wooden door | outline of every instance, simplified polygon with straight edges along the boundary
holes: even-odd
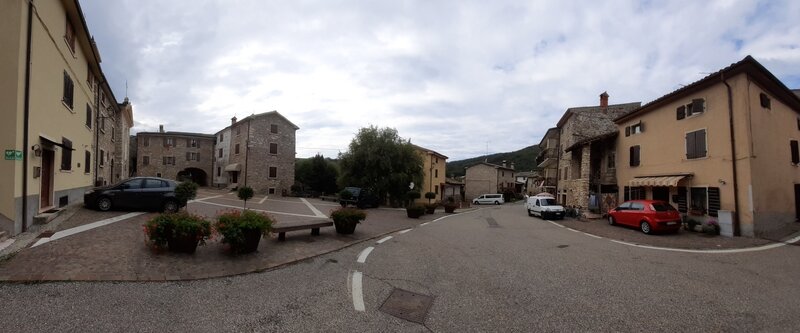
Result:
[[[796,221],[800,221],[800,184],[795,184],[794,187],[795,198],[796,217]]]
[[[41,182],[40,193],[40,210],[44,210],[53,206],[53,189],[54,167],[54,150],[43,149],[42,152]]]

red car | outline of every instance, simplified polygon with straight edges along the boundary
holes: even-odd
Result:
[[[648,234],[661,231],[677,232],[681,226],[681,217],[678,211],[667,202],[654,200],[631,200],[623,203],[616,208],[608,211],[608,221],[610,225],[618,224],[638,227],[643,233]]]

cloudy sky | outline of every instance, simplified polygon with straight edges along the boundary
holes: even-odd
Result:
[[[371,125],[396,128],[402,137],[458,160],[488,153],[511,151],[538,143],[547,128],[554,126],[567,107],[597,105],[600,92],[609,91],[610,103],[647,102],[752,54],[790,88],[800,88],[800,1],[604,1],[600,2],[572,1],[414,1],[116,0],[81,0],[84,13],[102,55],[102,65],[118,99],[128,95],[134,105],[135,131],[155,131],[160,123],[168,130],[213,133],[228,125],[231,117],[276,110],[301,127],[297,134],[298,158],[320,153],[331,158],[343,151],[359,128]]]

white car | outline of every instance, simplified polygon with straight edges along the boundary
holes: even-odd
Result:
[[[472,203],[477,205],[480,204],[492,204],[499,205],[504,203],[504,199],[502,194],[483,194],[473,200]]]
[[[539,216],[544,219],[563,219],[565,212],[564,208],[556,202],[556,199],[550,196],[537,196],[528,197],[525,205],[529,216]]]

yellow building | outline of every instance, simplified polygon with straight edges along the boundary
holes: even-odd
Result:
[[[432,150],[418,146],[413,145],[417,153],[423,159],[423,182],[417,187],[422,195],[421,199],[416,199],[417,203],[426,203],[429,201],[425,197],[425,193],[432,192],[436,194],[436,198],[430,202],[442,201],[444,183],[445,185],[446,161],[448,157]]]
[[[77,0],[30,1],[22,0],[5,0],[0,2],[0,82],[0,109],[4,118],[0,125],[0,144],[5,156],[0,162],[0,233],[6,232],[12,235],[25,231],[31,224],[36,216],[69,204],[82,202],[83,192],[95,182],[95,170],[93,166],[97,152],[98,105],[105,105],[103,121],[114,120],[132,125],[132,116],[129,105],[116,103],[100,67],[100,56],[88,29]],[[115,126],[115,140],[125,140],[129,129]]]
[[[654,199],[668,201],[692,218],[700,221],[720,218],[720,210],[732,212],[734,232],[743,236],[769,236],[784,233],[800,216],[800,153],[797,148],[800,137],[800,98],[749,55],[744,59],[700,80],[657,99],[615,120],[620,132],[617,141],[617,176],[621,199]]]

